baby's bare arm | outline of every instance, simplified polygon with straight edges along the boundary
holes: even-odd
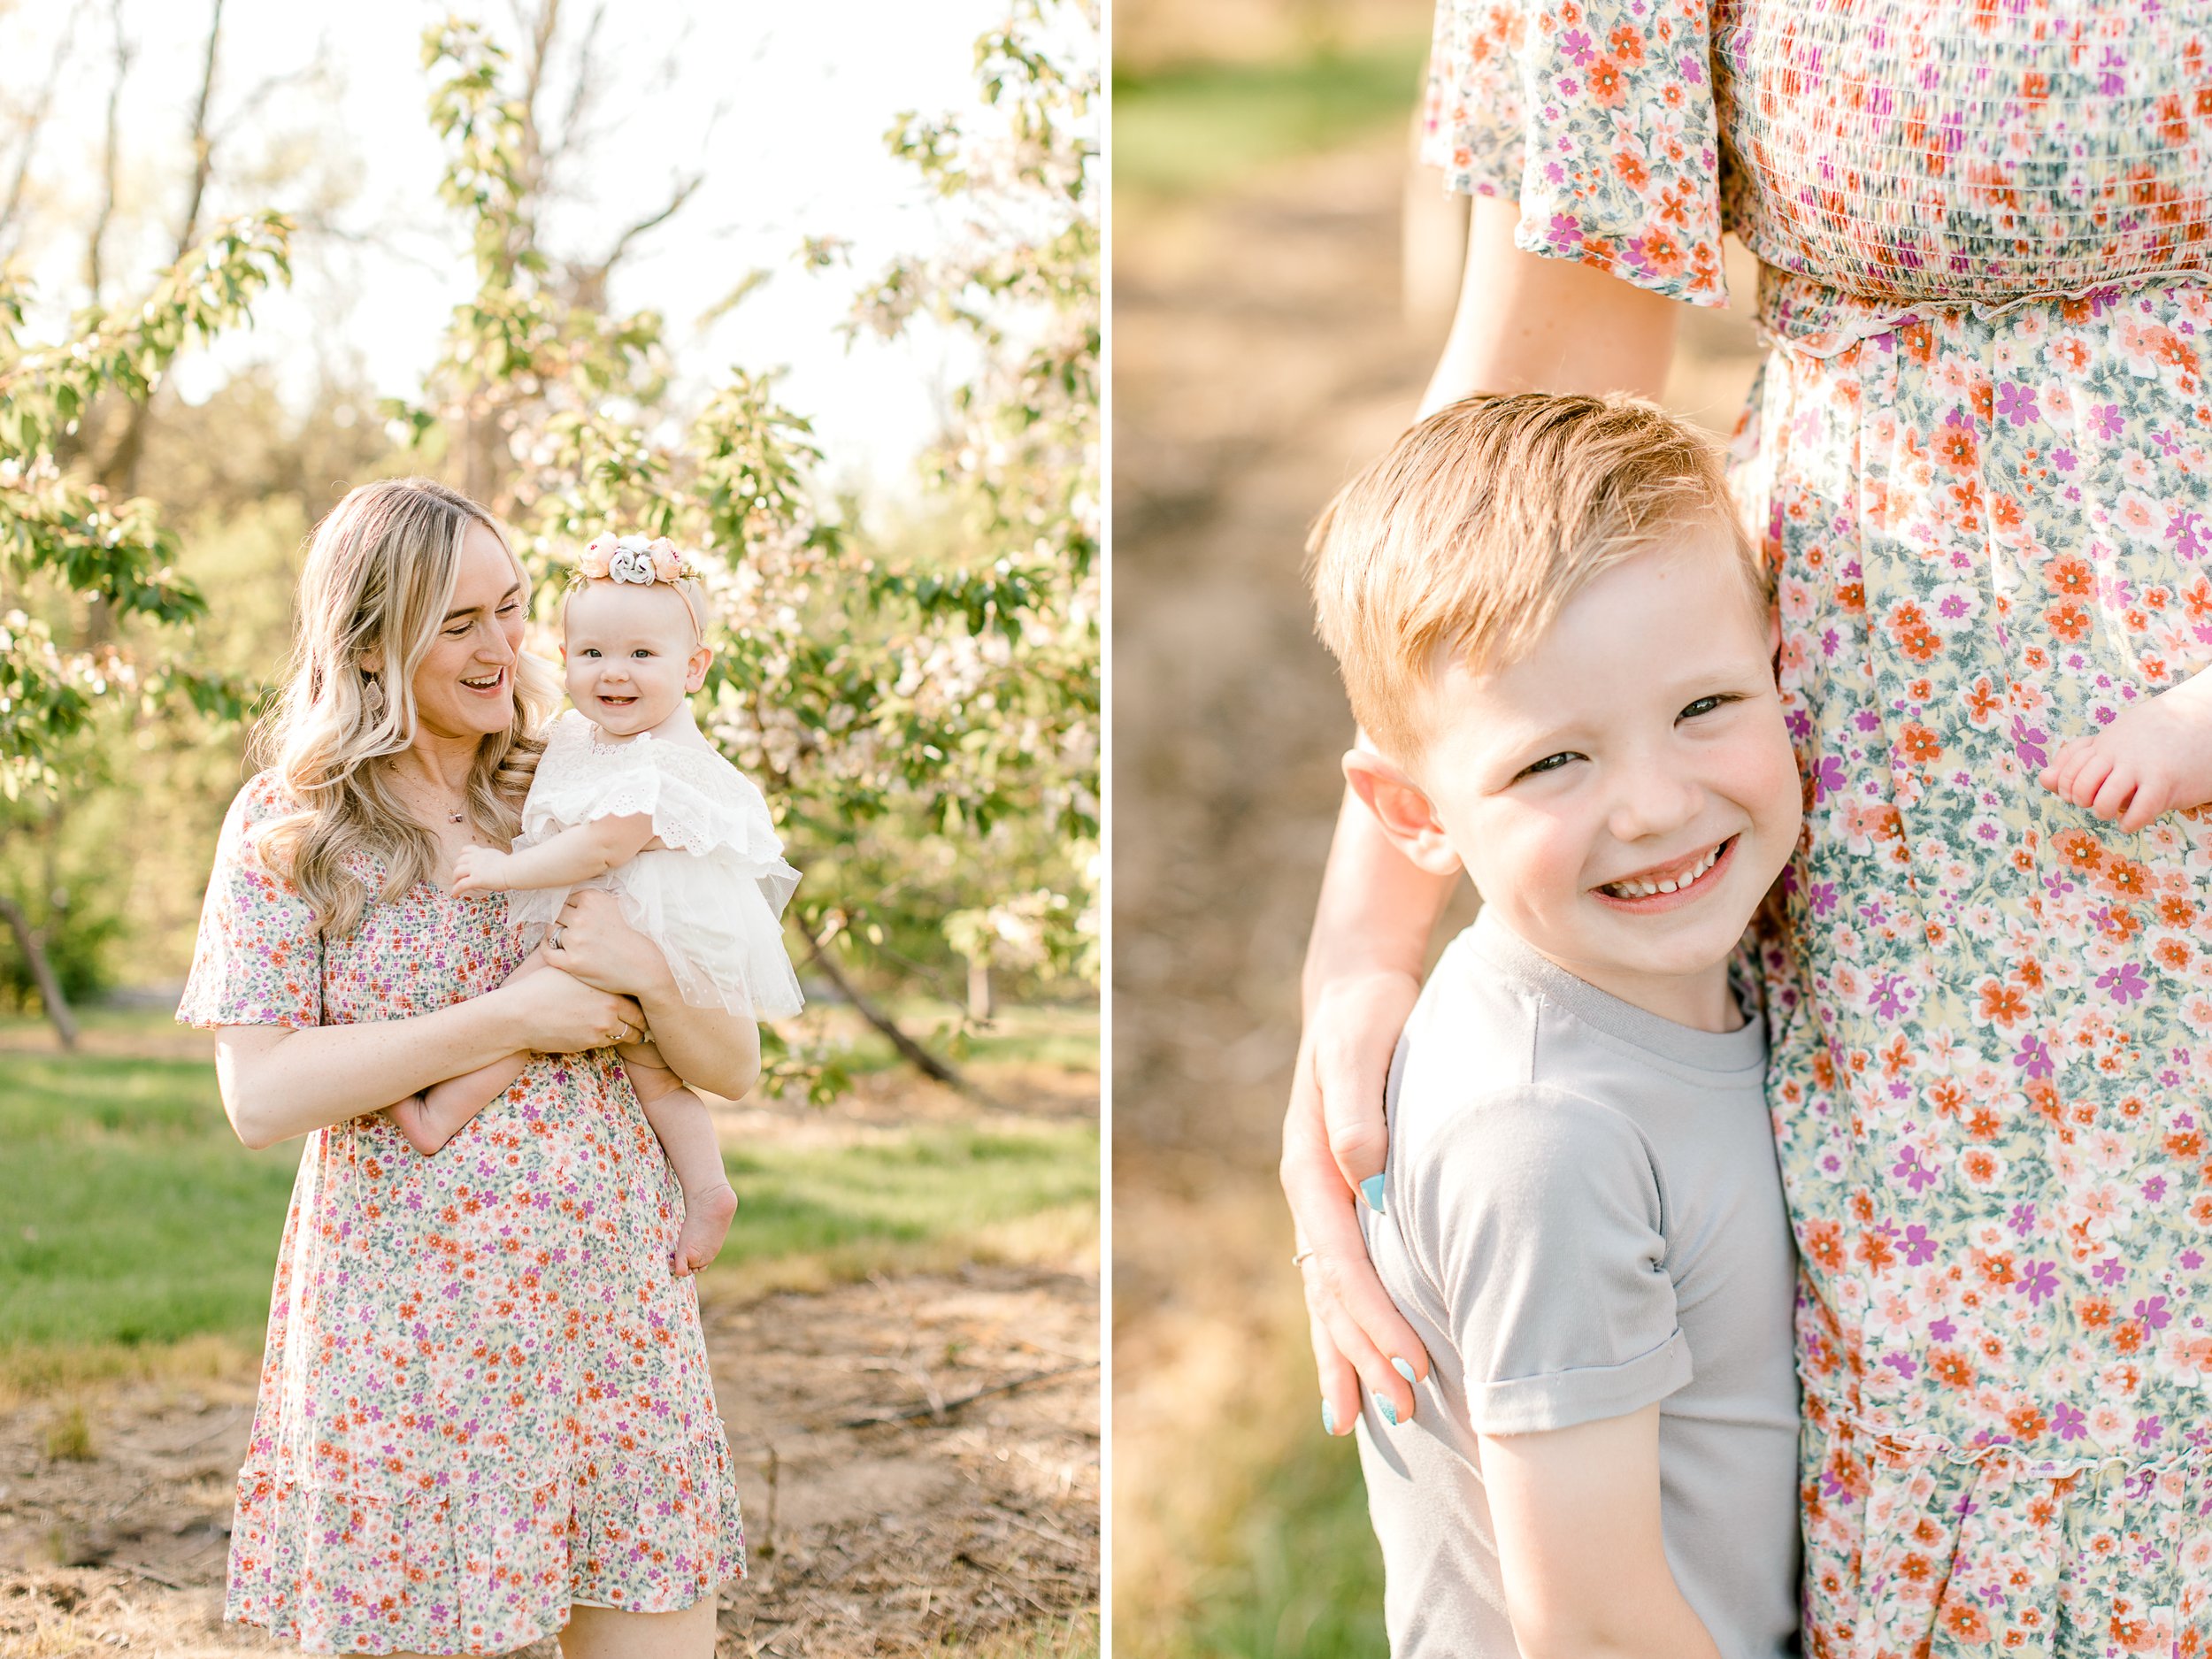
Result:
[[[456,858],[454,892],[463,895],[506,890],[553,888],[575,886],[608,873],[656,843],[652,820],[648,813],[597,818],[516,853],[480,847],[466,849]]]

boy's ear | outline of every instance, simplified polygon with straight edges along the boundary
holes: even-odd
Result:
[[[1343,756],[1342,768],[1348,785],[1371,813],[1393,843],[1417,866],[1437,875],[1455,875],[1462,868],[1461,859],[1450,846],[1430,798],[1410,777],[1386,759],[1367,750],[1355,748]]]

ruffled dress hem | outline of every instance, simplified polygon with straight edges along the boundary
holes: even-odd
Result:
[[[641,1449],[581,1458],[560,1473],[534,1484],[513,1474],[426,1476],[414,1489],[378,1491],[324,1478],[288,1478],[276,1467],[250,1465],[240,1473],[224,1618],[263,1628],[313,1653],[502,1655],[558,1632],[578,1602],[650,1613],[687,1608],[747,1571],[742,1525],[726,1444],[718,1433],[660,1456]],[[272,1540],[294,1546],[280,1577]],[[535,1607],[518,1608],[516,1592],[535,1586]],[[334,1570],[326,1576],[313,1559],[319,1543]],[[486,1517],[499,1521],[487,1550]],[[625,1593],[642,1578],[643,1594]]]

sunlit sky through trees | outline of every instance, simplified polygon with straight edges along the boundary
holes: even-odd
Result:
[[[894,255],[933,248],[949,223],[912,169],[887,154],[882,134],[902,110],[934,112],[973,105],[972,40],[1003,11],[999,0],[848,0],[807,6],[755,0],[637,0],[608,6],[593,48],[601,95],[542,229],[555,253],[598,257],[631,225],[665,204],[684,176],[704,173],[699,188],[669,221],[638,236],[609,284],[613,309],[661,309],[682,402],[732,365],[790,366],[784,400],[816,421],[835,479],[896,492],[965,362],[926,330],[908,342],[847,344],[837,330],[855,289]],[[480,18],[511,50],[522,39],[508,4],[348,5],[334,0],[227,0],[210,123],[217,145],[202,230],[228,213],[275,204],[303,219],[296,285],[257,304],[255,330],[188,356],[176,371],[179,391],[197,397],[244,362],[270,362],[296,398],[352,359],[376,395],[411,396],[434,356],[449,309],[474,288],[461,216],[436,198],[445,153],[427,122],[420,33],[451,8]],[[35,101],[66,30],[70,43],[16,222],[0,234],[35,277],[47,334],[88,297],[86,247],[102,201],[105,121],[116,70],[117,12],[108,0],[0,0],[0,115],[15,118]],[[118,107],[118,205],[104,242],[106,297],[134,298],[173,254],[191,163],[186,146],[205,46],[211,0],[115,0],[130,58]],[[543,110],[556,128],[574,82],[575,50],[595,7],[565,0]],[[850,264],[809,273],[795,257],[804,236],[844,238]],[[772,277],[718,321],[701,319],[757,267]],[[16,167],[15,133],[0,127],[0,192]]]

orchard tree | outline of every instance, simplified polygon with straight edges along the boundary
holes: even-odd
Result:
[[[124,497],[63,459],[86,411],[104,394],[142,407],[179,349],[243,320],[256,295],[288,274],[289,224],[280,214],[263,213],[232,221],[176,261],[139,304],[82,312],[67,338],[43,346],[26,342],[27,290],[14,276],[0,271],[0,794],[9,804],[0,818],[12,831],[40,799],[51,800],[65,783],[104,776],[111,745],[97,741],[103,731],[187,707],[218,722],[234,722],[245,713],[248,689],[188,660],[189,625],[206,610],[201,592],[176,570],[177,541],[148,500]],[[65,1045],[75,1034],[59,985],[21,906],[2,895],[0,904]]]
[[[764,789],[805,879],[792,908],[808,956],[914,1061],[952,1076],[853,986],[844,956],[898,969],[901,942],[932,936],[941,952],[1094,982],[1098,693],[1096,399],[1099,328],[1095,173],[1096,13],[1091,5],[1030,5],[977,48],[985,107],[970,121],[902,119],[891,146],[964,213],[954,247],[887,270],[862,298],[853,326],[895,334],[929,319],[972,340],[979,366],[930,466],[956,530],[953,552],[925,560],[879,555],[865,530],[824,514],[813,434],[765,377],[734,367],[687,424],[670,416],[659,317],[608,311],[604,285],[570,281],[540,244],[526,81],[485,31],[456,20],[426,34],[434,121],[451,149],[444,194],[471,218],[479,288],[457,311],[422,403],[388,411],[417,441],[462,448],[472,484],[514,526],[536,574],[550,578],[603,530],[666,534],[701,555],[714,619],[706,730]],[[779,1075],[825,1095],[842,1080],[830,1055],[772,1042]]]

